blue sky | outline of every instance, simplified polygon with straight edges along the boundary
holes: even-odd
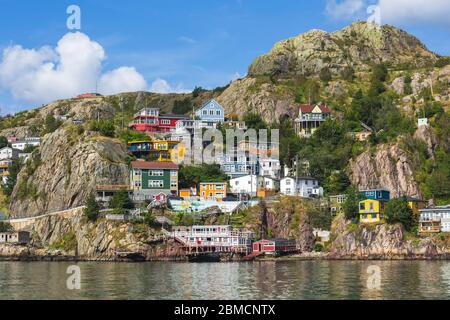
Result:
[[[82,26],[80,31],[102,47],[105,53],[99,72],[103,74],[124,66],[135,68],[134,76],[138,73],[146,81],[146,89],[157,88],[162,92],[191,90],[196,86],[211,88],[224,85],[239,76],[244,76],[249,65],[255,57],[266,52],[277,42],[315,28],[334,31],[357,19],[366,19],[366,6],[377,2],[366,0],[326,0],[316,1],[280,0],[174,0],[160,1],[138,0],[121,1],[107,0],[10,1],[0,0],[2,7],[0,14],[0,50],[20,45],[22,49],[37,49],[47,46],[55,48],[62,37],[69,32],[66,26],[66,8],[72,4],[80,5]],[[417,10],[413,7],[406,8],[402,0],[397,0],[399,7],[414,13],[403,18],[397,14],[386,14],[389,23],[401,27],[417,36],[432,50],[444,55],[450,55],[450,25],[446,18],[450,13],[442,0],[430,0],[442,8],[432,12]],[[37,95],[25,100],[18,92],[28,92],[29,87],[21,88],[19,83],[13,86],[8,83],[14,73],[0,81],[0,105],[3,114],[20,110],[47,102],[53,95]],[[95,85],[81,86],[64,92],[75,92],[79,88],[95,90]],[[151,85],[159,79],[166,87]],[[413,0],[417,6],[428,1]],[[138,78],[139,88],[143,86],[142,79]],[[52,90],[44,86],[39,86],[45,90]],[[392,12],[397,9],[389,7]],[[53,62],[57,64],[58,58]]]

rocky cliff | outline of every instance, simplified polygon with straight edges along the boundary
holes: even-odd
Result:
[[[292,197],[283,197],[280,202],[272,203],[263,203],[248,210],[244,226],[249,229],[254,231],[258,236],[266,238],[278,238],[295,239],[299,248],[304,252],[311,252],[315,243],[308,204],[303,200]],[[262,226],[263,235],[261,235],[261,224]]]
[[[80,131],[81,128],[71,125],[63,127],[52,133],[45,136],[39,149],[34,152],[29,160],[24,166],[18,176],[17,182],[11,197],[10,212],[12,217],[27,217],[66,209],[84,204],[88,195],[95,190],[96,185],[103,184],[128,184],[128,167],[126,163],[127,152],[124,144],[117,140],[98,136],[94,133]]]
[[[421,192],[418,184],[414,179],[413,174],[412,161],[408,153],[401,149],[399,143],[392,145],[380,145],[374,151],[370,150],[364,152],[354,159],[351,160],[348,166],[351,182],[361,190],[377,188],[385,188],[391,191],[391,196],[395,197],[404,195],[421,198]]]
[[[371,225],[354,225],[345,220],[343,216],[339,216],[333,223],[331,239],[333,239],[329,250],[329,257],[339,259],[429,259],[446,258],[450,256],[450,251],[448,246],[435,238],[417,238],[410,240],[406,239],[404,230],[401,225],[389,225],[385,224]]]
[[[293,38],[277,43],[268,54],[258,57],[249,68],[249,76],[266,75],[289,76],[296,75],[307,75],[318,74],[322,69],[327,68],[332,72],[337,73],[346,67],[350,66],[364,70],[371,64],[386,62],[393,66],[403,65],[407,64],[416,67],[427,65],[436,61],[437,57],[431,52],[415,37],[403,31],[388,25],[378,27],[362,22],[357,22],[341,30],[330,33],[320,30],[312,30]]]
[[[182,259],[179,246],[171,240],[166,241],[164,237],[145,225],[125,222],[114,222],[101,219],[94,223],[86,221],[82,214],[82,209],[77,214],[70,217],[51,216],[38,219],[30,228],[32,240],[30,246],[0,245],[0,257],[7,257],[29,259],[70,259],[114,261],[119,260],[159,260],[169,259],[178,260]]]

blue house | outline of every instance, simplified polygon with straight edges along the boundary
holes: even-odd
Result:
[[[225,120],[225,113],[224,109],[218,102],[213,99],[205,103],[201,108],[196,111],[196,116],[200,118],[200,120],[204,121],[213,122],[224,122]]]
[[[390,191],[383,189],[371,189],[373,190],[368,190],[360,191],[361,194],[364,199],[370,200],[389,201],[390,199]]]

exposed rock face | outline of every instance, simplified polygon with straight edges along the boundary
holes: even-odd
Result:
[[[268,229],[272,231],[272,236],[276,238],[295,238],[299,249],[303,252],[311,252],[315,243],[315,238],[313,234],[313,230],[307,206],[304,201],[293,198],[285,197],[276,205],[268,210]]]
[[[397,94],[403,95],[405,90],[405,77],[401,77],[397,78],[392,82],[391,87]]]
[[[75,132],[77,129],[73,127],[62,127],[51,134],[45,136],[39,149],[33,153],[31,158],[21,170],[11,198],[10,211],[12,217],[25,217],[63,210],[78,206],[83,205],[88,195],[95,190],[97,184],[128,184],[128,167],[125,162],[127,154],[124,144],[119,141],[103,137],[96,137],[91,133],[83,133],[79,135]]]
[[[401,225],[385,225],[387,224],[372,226],[360,225],[353,229],[349,229],[349,222],[345,220],[343,216],[339,216],[334,224],[334,229],[332,229],[332,237],[335,239],[330,248],[330,258],[379,259],[429,258],[439,258],[439,256],[444,256],[448,254],[447,250],[438,246],[430,239],[423,239],[416,243],[411,242],[404,239],[404,232]]]
[[[391,196],[394,197],[405,195],[421,198],[421,193],[417,182],[414,180],[412,166],[408,154],[400,148],[398,143],[392,146],[386,145],[382,145],[377,148],[374,154],[369,151],[364,152],[355,159],[351,160],[348,168],[352,184],[356,186],[361,190],[377,188],[384,188],[391,191]]]
[[[258,57],[249,68],[249,76],[262,75],[299,75],[318,74],[325,66],[335,73],[350,65],[364,70],[372,63],[390,62],[392,65],[407,64],[422,66],[437,60],[437,56],[431,52],[416,38],[403,31],[387,25],[377,28],[364,22],[357,22],[339,31],[331,33],[320,30],[313,30],[290,39],[277,43],[268,54]]]
[[[143,225],[137,228],[131,223],[112,222],[101,219],[97,223],[88,222],[82,215],[82,210],[77,214],[68,218],[57,216],[51,216],[38,219],[30,228],[33,243],[29,246],[0,245],[0,257],[29,258],[33,259],[59,257],[69,257],[85,260],[138,260],[183,259],[180,246],[170,240],[166,242],[160,235],[155,234],[154,230]]]
[[[423,141],[427,146],[428,155],[432,157],[434,156],[434,152],[436,147],[438,144],[438,140],[431,127],[429,126],[420,126],[417,130],[414,135],[414,138]]]
[[[278,121],[280,115],[286,115],[293,117],[298,116],[298,110],[295,109],[295,103],[293,94],[287,91],[280,95],[276,86],[269,83],[264,83],[260,84],[256,78],[244,78],[246,79],[234,81],[216,100],[223,105],[228,115],[236,115],[242,118],[245,114],[252,113],[260,114],[263,119],[270,123]]]

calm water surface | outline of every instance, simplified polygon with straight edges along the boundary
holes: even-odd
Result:
[[[249,300],[256,299],[450,299],[450,262],[406,261],[361,262],[357,261],[290,261],[285,262],[214,263],[208,264],[179,263],[161,262],[132,264],[122,263],[77,263],[81,270],[81,290],[72,291],[67,289],[66,282],[68,275],[67,268],[74,263],[56,262],[0,262],[0,299],[245,299]],[[381,288],[373,290],[367,288],[368,273],[367,268],[372,265],[378,265],[381,270]]]

